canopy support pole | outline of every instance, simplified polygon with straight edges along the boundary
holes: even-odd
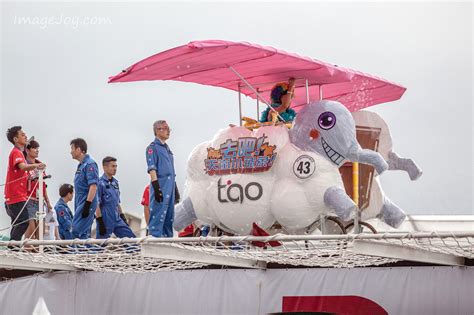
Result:
[[[306,97],[307,104],[311,103],[310,102],[309,89],[309,83],[307,79],[305,81]]]
[[[257,106],[257,116],[256,120],[259,121],[260,110],[259,108],[260,102],[258,96],[256,100]],[[258,94],[260,92],[258,88],[257,89]]]
[[[238,88],[238,94],[239,110],[239,125],[242,126],[242,111],[241,94],[241,87],[239,83]]]
[[[270,110],[277,114],[278,117],[284,122],[286,122],[276,110],[251,86],[251,84],[244,78],[231,66],[229,66],[229,68],[238,78],[242,80],[252,92],[256,94],[257,98],[261,99],[267,106]],[[240,89],[240,84],[239,87]]]

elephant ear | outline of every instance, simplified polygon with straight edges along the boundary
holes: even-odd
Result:
[[[351,113],[354,119],[356,126],[367,128],[373,128],[381,131],[378,138],[378,144],[377,153],[378,151],[387,162],[389,159],[389,152],[391,152],[393,148],[392,139],[390,131],[388,126],[381,116],[376,113],[364,110]]]

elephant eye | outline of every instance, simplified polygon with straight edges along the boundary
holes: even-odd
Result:
[[[318,123],[321,128],[325,130],[328,130],[332,128],[336,123],[336,119],[335,115],[331,112],[325,112],[321,114],[318,119]]]

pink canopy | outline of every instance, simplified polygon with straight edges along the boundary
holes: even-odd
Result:
[[[308,83],[310,100],[320,100],[320,86],[323,99],[337,100],[345,105],[349,110],[354,111],[370,106],[399,99],[403,94],[406,88],[380,78],[352,70],[332,65],[310,58],[272,48],[244,42],[235,42],[216,40],[196,41],[154,55],[142,60],[116,75],[109,78],[109,83],[151,80],[170,80],[196,83],[213,86],[221,87],[240,92],[255,99],[257,95],[238,76],[236,72],[242,77],[268,101],[271,89],[276,83],[286,81],[291,77],[297,78],[295,96],[291,106],[296,110],[307,103],[306,87],[306,79]]]

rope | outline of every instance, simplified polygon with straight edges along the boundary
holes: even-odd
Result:
[[[39,212],[37,212],[37,216],[34,220],[38,222],[38,224],[36,224],[36,228],[35,229],[31,234],[32,235],[34,235],[39,228],[39,222],[41,215],[40,217]],[[43,214],[43,218],[46,217],[46,213],[44,211]],[[44,202],[43,207],[46,205]],[[36,239],[34,238],[27,238],[30,239]],[[27,221],[31,220],[32,219],[28,219]],[[53,210],[52,210],[50,211],[55,211]]]
[[[27,199],[24,204],[22,208],[14,220],[11,224],[11,225],[5,228],[0,229],[0,232],[7,230],[13,227],[24,223],[30,220],[30,218],[21,222],[17,223],[16,222],[21,214],[24,210],[25,209],[28,202],[31,198],[34,192],[36,192],[36,188],[38,184],[38,182],[36,182],[36,183]]]
[[[0,187],[7,186],[5,185],[10,184],[20,180],[28,177],[30,175],[26,175],[22,177],[17,179],[13,180],[12,181],[1,184],[0,183]]]
[[[91,270],[103,272],[119,272],[144,273],[169,270],[196,269],[210,264],[226,266],[237,266],[256,268],[265,268],[264,264],[273,263],[284,265],[315,267],[348,268],[374,266],[397,262],[402,258],[380,256],[360,253],[354,247],[356,241],[364,240],[382,244],[403,246],[407,248],[421,249],[434,253],[442,253],[474,260],[474,231],[467,232],[420,232],[403,234],[389,233],[376,237],[372,234],[361,234],[342,237],[338,235],[279,235],[260,237],[251,236],[245,237],[231,237],[157,238],[151,237],[141,238],[65,240],[40,240],[6,241],[0,242],[0,247],[9,247],[0,249],[0,263],[4,257],[23,260],[46,269],[59,270]],[[278,246],[257,247],[252,245],[252,241],[268,242],[275,239],[282,243]],[[35,251],[35,246],[44,246],[44,252]]]

